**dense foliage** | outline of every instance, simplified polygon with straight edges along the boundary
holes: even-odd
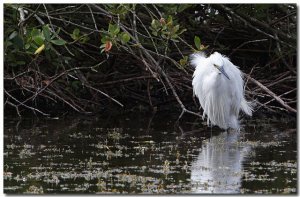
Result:
[[[208,54],[216,50],[226,55],[245,73],[247,98],[256,99],[257,109],[265,109],[271,112],[296,112],[296,38],[297,20],[296,5],[282,4],[260,4],[256,5],[246,4],[241,5],[195,4],[93,4],[70,5],[56,4],[4,4],[4,52],[5,108],[15,108],[20,116],[25,109],[46,115],[53,109],[71,109],[81,113],[102,112],[106,109],[116,109],[141,110],[149,108],[153,110],[178,106],[185,112],[197,115],[198,107],[197,101],[193,97],[191,82],[193,70],[189,65],[188,55],[197,51],[204,51]]]

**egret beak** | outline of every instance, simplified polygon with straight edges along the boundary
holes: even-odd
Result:
[[[222,67],[218,66],[215,65],[216,69],[217,68],[229,81],[230,79],[228,75],[225,71],[223,65]]]

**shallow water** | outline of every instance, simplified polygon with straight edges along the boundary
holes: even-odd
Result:
[[[185,117],[179,124],[175,124],[178,114],[159,113],[154,116],[150,114],[128,114],[103,118],[97,117],[72,117],[61,119],[48,119],[26,118],[21,120],[13,118],[5,118],[4,125],[4,193],[33,193],[37,194],[46,193],[115,193],[168,194],[184,193],[188,194],[197,193],[270,193],[274,194],[291,193],[297,193],[297,149],[296,120],[289,118],[265,118],[261,117],[243,121],[243,128],[239,133],[233,131],[225,132],[215,128],[207,128],[202,120],[191,117]]]

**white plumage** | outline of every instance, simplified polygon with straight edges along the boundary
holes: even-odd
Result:
[[[207,120],[208,124],[216,125],[223,129],[233,128],[234,129],[239,129],[239,121],[238,119],[240,109],[246,114],[250,116],[252,115],[252,110],[251,103],[246,101],[244,97],[244,92],[242,74],[238,68],[226,57],[217,52],[214,53],[207,58],[203,52],[192,54],[191,57],[191,63],[195,68],[192,82],[194,94],[198,97],[203,110],[203,118],[207,115]]]

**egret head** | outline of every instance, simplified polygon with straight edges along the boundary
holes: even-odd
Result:
[[[225,71],[224,66],[225,65],[224,60],[225,58],[220,54],[216,52],[210,56],[211,61],[212,65],[217,69],[215,70],[219,72],[219,74],[223,74],[229,81],[230,79],[228,75]]]

